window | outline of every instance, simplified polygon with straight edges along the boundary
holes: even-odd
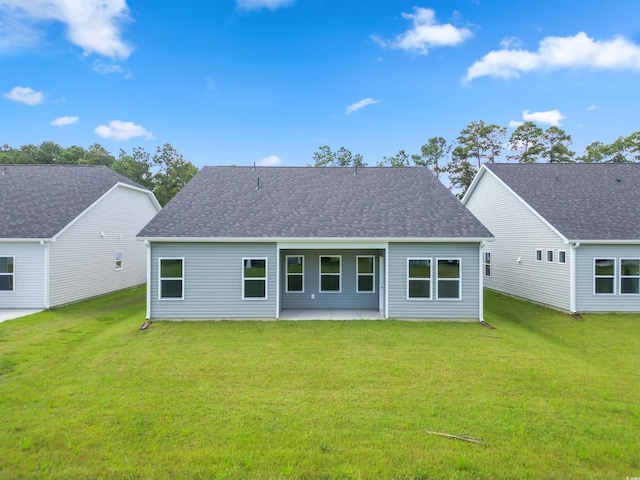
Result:
[[[554,250],[547,250],[546,253],[546,259],[547,263],[553,263],[554,261]]]
[[[542,249],[536,249],[535,253],[536,257],[536,261],[538,262],[542,262],[543,260],[543,253]]]
[[[159,258],[159,299],[167,299],[180,300],[184,299],[184,258]]]
[[[115,271],[122,270],[123,262],[123,252],[121,251],[117,251],[115,257]]]
[[[360,293],[372,293],[375,291],[374,286],[374,282],[375,256],[356,256],[357,270],[357,286],[356,291]]]
[[[564,250],[559,250],[558,253],[558,263],[561,264],[566,264],[566,251]]]
[[[620,259],[620,294],[640,294],[640,259]]]
[[[331,293],[341,293],[341,256],[320,256],[320,292]]]
[[[12,256],[7,256],[5,257],[0,257],[0,291],[14,291],[14,266],[15,258]]]
[[[485,252],[484,255],[484,276],[489,277],[491,276],[491,253],[489,252]]]
[[[243,258],[243,284],[242,299],[267,299],[267,290],[266,286],[267,282],[267,258]]]
[[[431,259],[408,259],[407,278],[407,299],[431,299]]]
[[[459,259],[437,259],[437,299],[460,299],[460,274],[461,272]]]
[[[594,259],[594,294],[614,294],[615,266],[615,259]]]
[[[304,256],[286,256],[286,293],[304,293],[304,288],[303,276],[304,274]]]

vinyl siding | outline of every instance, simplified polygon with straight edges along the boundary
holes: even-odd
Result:
[[[479,319],[479,244],[437,244],[389,243],[387,265],[388,273],[388,318],[450,319],[454,320]],[[432,258],[432,298],[428,300],[407,300],[407,258]],[[436,259],[461,259],[461,300],[436,300]]]
[[[14,256],[14,291],[0,291],[0,309],[7,308],[45,308],[44,291],[44,257],[45,248],[38,243],[0,243],[0,256]]]
[[[486,243],[484,251],[491,253],[491,277],[483,277],[485,287],[543,304],[566,310],[570,310],[570,262],[571,262],[569,245],[565,244],[560,236],[550,228],[493,176],[490,172],[484,171],[474,190],[466,201],[466,206],[491,232],[495,237],[495,241]],[[566,250],[567,264],[561,264],[557,262],[559,250]],[[554,263],[546,263],[546,250],[554,250]],[[536,262],[536,249],[543,249],[543,262]]]
[[[54,306],[65,304],[142,284],[146,281],[146,248],[143,242],[135,239],[135,235],[154,217],[157,211],[149,196],[145,193],[119,185],[91,207],[51,244],[50,263],[50,304]],[[123,269],[116,271],[115,265],[116,251],[123,251]]]
[[[378,267],[379,250],[281,250],[281,269],[282,303],[281,308],[302,309],[373,309],[378,310],[378,280],[379,276]],[[341,274],[341,293],[319,293],[319,258],[324,255],[333,256],[338,255],[342,256]],[[290,255],[304,256],[304,293],[286,293],[286,258]],[[374,278],[374,292],[356,292],[356,257],[367,255],[374,256],[375,273]],[[314,300],[310,297],[314,295]]]
[[[623,295],[619,294],[620,279],[619,274],[619,262],[620,258],[629,259],[640,259],[640,245],[587,245],[583,244],[575,250],[576,254],[576,308],[578,312],[640,312],[640,295],[627,294]],[[594,258],[616,259],[615,294],[611,295],[594,294]]]
[[[154,319],[179,319],[260,318],[276,318],[276,309],[277,249],[274,243],[152,243],[151,250],[150,298],[151,302],[150,317]],[[184,300],[160,300],[158,293],[158,270],[159,258],[184,258]],[[243,258],[267,258],[267,300],[258,299],[242,300],[242,280]]]

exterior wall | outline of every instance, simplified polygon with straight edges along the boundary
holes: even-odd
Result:
[[[151,243],[150,276],[150,319],[190,319],[243,318],[275,318],[277,306],[276,284],[277,274],[277,248],[275,243]],[[184,258],[184,300],[159,300],[158,283],[159,258]],[[247,257],[260,258],[267,258],[267,299],[242,300],[242,277],[243,267],[242,260]]]
[[[628,294],[620,294],[619,260],[623,258],[628,259],[640,259],[640,245],[587,245],[583,244],[576,249],[576,308],[578,312],[640,312],[640,295]],[[611,258],[616,259],[615,294],[611,295],[594,294],[594,258]]]
[[[389,243],[387,264],[388,276],[387,288],[388,302],[388,318],[460,319],[479,319],[480,292],[479,277],[479,244],[449,244]],[[432,298],[428,300],[407,299],[407,258],[432,258]],[[461,259],[461,300],[444,299],[440,300],[436,299],[436,262],[437,258]]]
[[[146,193],[120,186],[111,191],[87,211],[51,244],[50,261],[50,303],[52,307],[68,303],[145,283],[146,279],[146,248],[143,242],[135,239],[135,235],[158,213],[156,207]],[[116,251],[123,251],[122,270],[116,270],[115,263]]]
[[[0,309],[7,308],[27,308],[32,309],[45,308],[44,290],[45,266],[45,248],[38,243],[0,243],[0,256],[14,256],[14,291],[0,291]]]
[[[328,250],[281,250],[281,285],[282,299],[281,308],[286,309],[373,309],[378,310],[379,306],[378,288],[379,270],[378,258],[380,254],[378,250],[340,250],[330,249]],[[342,256],[341,274],[341,293],[319,293],[319,259],[320,255],[338,255]],[[286,293],[286,255],[297,255],[304,256],[304,293]],[[362,255],[374,255],[374,292],[363,293],[356,292],[357,277],[356,272],[356,257]]]
[[[495,242],[487,242],[484,251],[491,253],[491,277],[484,277],[485,287],[543,304],[566,310],[570,310],[570,262],[572,262],[569,245],[564,243],[560,236],[551,229],[505,187],[489,172],[485,171],[469,198],[465,199],[467,208],[495,235]],[[566,250],[566,264],[558,264],[558,250]],[[554,263],[547,263],[546,257],[546,250],[554,250]],[[543,262],[536,262],[536,249],[543,249]]]

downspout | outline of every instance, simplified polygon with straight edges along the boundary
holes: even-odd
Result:
[[[478,261],[479,269],[479,320],[481,324],[485,324],[484,319],[484,303],[483,274],[483,267],[484,269],[483,260],[483,249],[487,242],[482,241],[479,246],[479,263]]]
[[[389,277],[388,277],[390,258],[389,251],[390,249],[389,242],[387,242],[384,249],[384,265],[385,269],[384,273],[385,277],[384,282],[384,318],[387,319],[389,318]]]
[[[281,252],[280,245],[278,242],[277,246],[276,257],[276,308],[275,317],[277,321],[279,319],[280,311],[281,287],[280,282],[281,268],[280,270],[281,260]]]
[[[151,288],[152,290],[151,281],[151,246],[149,241],[145,239],[144,243],[147,249],[147,290],[146,295],[147,299],[146,312],[146,319],[148,322],[151,318]]]
[[[576,249],[580,246],[580,242],[570,243],[570,253],[571,253],[569,261],[570,261],[570,312],[573,314],[577,313],[576,302]]]
[[[49,292],[50,284],[50,242],[44,241],[39,242],[44,249],[44,269],[43,300],[44,308],[49,310],[50,306],[50,290]]]

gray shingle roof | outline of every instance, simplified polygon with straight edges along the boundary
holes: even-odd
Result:
[[[139,184],[130,180],[105,166],[49,165],[0,165],[0,238],[52,238],[81,213],[117,183],[120,182],[141,188]]]
[[[571,240],[640,240],[640,164],[486,164],[486,167],[494,173],[544,218],[567,238]]]
[[[244,238],[403,238],[412,237],[435,238],[488,238],[492,235],[426,168],[359,168],[356,176],[354,168],[326,167],[258,167],[204,167],[168,205],[140,232],[139,237]]]

